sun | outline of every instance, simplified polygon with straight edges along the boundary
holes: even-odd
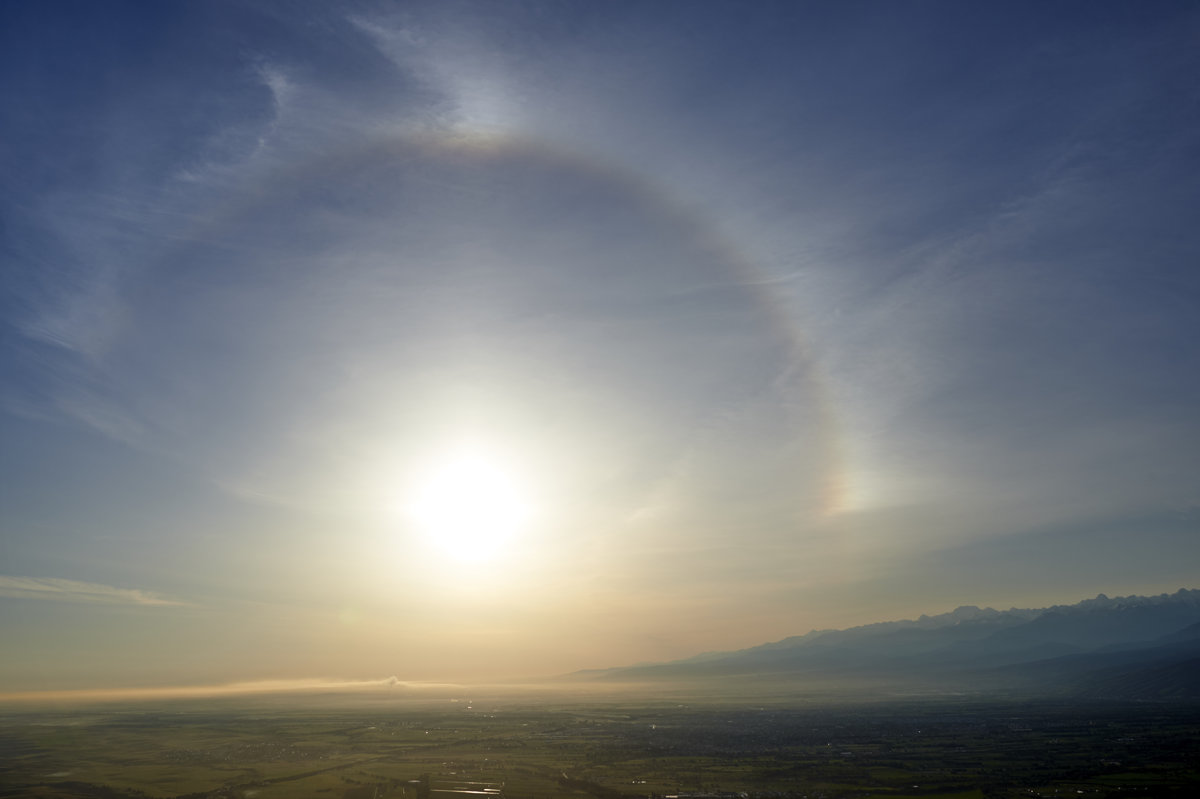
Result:
[[[407,515],[435,550],[460,563],[483,563],[497,559],[531,521],[532,509],[523,483],[512,466],[483,451],[464,449],[452,453],[436,461],[417,484],[407,505]]]

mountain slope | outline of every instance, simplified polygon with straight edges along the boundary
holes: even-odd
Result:
[[[818,631],[735,652],[719,653],[668,663],[594,671],[576,676],[580,679],[634,681],[721,679],[725,680],[768,679],[801,683],[807,680],[864,680],[901,685],[1043,690],[1104,694],[1157,695],[1154,681],[1173,680],[1169,695],[1190,695],[1192,683],[1178,664],[1200,655],[1200,590],[1180,590],[1173,594],[1108,598],[1104,595],[1072,605],[1002,611],[966,606],[937,616],[867,625],[850,629]]]

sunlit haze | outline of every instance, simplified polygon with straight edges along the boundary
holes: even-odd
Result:
[[[1195,587],[1200,554],[1200,118],[1200,5],[1186,3],[600,2],[44,2],[0,3],[0,376],[0,692],[261,684],[308,685],[526,679],[745,648],[810,631],[943,613],[965,604],[1004,609]]]

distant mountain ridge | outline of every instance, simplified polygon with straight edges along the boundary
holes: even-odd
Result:
[[[1151,699],[1157,691],[1155,673],[1172,682],[1162,690],[1174,697],[1200,697],[1200,589],[1182,589],[1170,595],[1109,597],[1104,594],[1070,605],[1000,611],[968,605],[940,615],[870,624],[842,630],[820,630],[737,651],[708,653],[667,663],[579,672],[575,679],[627,681],[686,680],[767,680],[797,685],[819,681],[868,681],[882,685],[1078,693],[1091,691],[1120,697],[1120,685],[1137,686],[1136,695]],[[1196,679],[1187,679],[1192,658],[1196,660]]]

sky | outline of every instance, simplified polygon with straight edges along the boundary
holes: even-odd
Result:
[[[1200,9],[1194,3],[720,2],[43,2],[0,6],[0,691],[130,688],[290,680],[487,680],[546,675],[736,649],[810,631],[948,611],[961,604],[1028,607],[1197,586],[1200,530]]]

